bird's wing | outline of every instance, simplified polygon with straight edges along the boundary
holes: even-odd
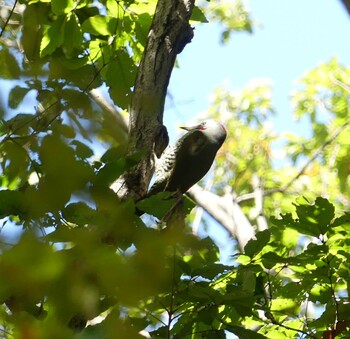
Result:
[[[175,161],[175,146],[170,146],[166,148],[166,149],[163,153],[160,159],[156,159],[156,164],[155,171],[156,179],[154,183],[150,189],[149,194],[154,194],[163,191],[166,185],[169,175],[170,171],[171,171]]]
[[[190,187],[198,180],[202,177],[201,176],[197,179],[198,170],[201,166],[201,153],[205,147],[206,142],[201,131],[194,130],[184,136],[185,137],[179,145],[176,154],[176,158],[170,173],[164,190],[173,191],[179,190],[184,193]]]
[[[175,145],[166,149],[159,160],[157,161],[156,166],[155,172],[156,176],[156,180],[150,189],[149,194],[154,194],[166,190],[169,182],[173,176],[173,174],[177,172],[176,167],[184,167],[184,163],[188,162],[188,153],[195,158],[198,153],[205,147],[205,139],[203,142],[202,132],[198,130],[194,130],[185,134],[185,135],[177,141]]]

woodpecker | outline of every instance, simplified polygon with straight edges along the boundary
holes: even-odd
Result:
[[[207,121],[192,127],[180,127],[185,130],[189,131],[177,141],[175,145],[166,149],[160,159],[156,167],[156,180],[149,192],[148,196],[162,191],[177,192],[185,193],[191,187],[201,179],[209,170],[213,162],[217,152],[225,141],[227,134],[225,127],[220,122],[212,121]]]

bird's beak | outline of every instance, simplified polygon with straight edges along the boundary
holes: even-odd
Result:
[[[200,125],[195,125],[197,126],[192,126],[188,127],[184,126],[180,126],[180,128],[186,130],[187,131],[191,131],[199,128],[197,127]]]

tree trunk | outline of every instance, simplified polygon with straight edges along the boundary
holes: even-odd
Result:
[[[195,0],[159,0],[157,5],[147,42],[137,74],[130,110],[128,156],[138,152],[143,152],[143,156],[139,164],[123,175],[113,187],[121,199],[131,197],[137,200],[144,196],[147,192],[148,186],[154,171],[154,149],[157,149],[158,157],[167,145],[167,134],[166,129],[163,125],[163,115],[165,99],[170,77],[177,55],[193,37],[193,30],[189,23]]]
[[[349,15],[350,15],[350,0],[342,0],[343,3]]]

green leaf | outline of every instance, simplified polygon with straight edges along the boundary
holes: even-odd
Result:
[[[176,201],[176,199],[172,198],[172,193],[168,192],[161,192],[159,193],[151,196],[138,202],[137,201],[136,207],[140,210],[146,213],[154,216],[158,218],[158,219],[162,219],[164,216],[170,209],[174,204]]]
[[[280,298],[278,299],[271,300],[271,311],[274,312],[281,314],[281,313],[284,314],[288,315],[295,316],[297,315],[301,306],[295,299]]]
[[[125,156],[125,152],[123,148],[119,146],[115,147],[110,147],[101,157],[101,161],[105,163],[110,163],[122,158]]]
[[[256,288],[256,276],[254,272],[253,272],[249,269],[244,269],[240,270],[237,276],[242,286],[242,291],[246,292],[249,294],[253,295],[254,292]]]
[[[137,20],[135,23],[135,31],[137,40],[143,47],[145,46],[147,41],[147,36],[142,32],[148,31],[152,22],[152,17],[153,16],[148,13],[140,13],[137,18]]]
[[[116,1],[112,0],[107,0],[106,5],[108,12],[108,14],[116,18],[119,18],[121,15],[122,12],[124,15],[124,9],[120,3]]]
[[[312,203],[308,202],[303,196],[296,200],[298,204],[295,204],[297,214],[299,219],[294,220],[290,213],[282,215],[282,219],[271,218],[271,220],[276,226],[281,227],[289,227],[296,230],[300,233],[317,237],[326,233],[330,227],[332,221],[334,217],[334,206],[326,199],[319,197]]]
[[[196,203],[186,195],[183,196],[184,204],[184,210],[185,216],[189,215],[194,207],[196,207]]]
[[[310,301],[315,303],[319,302],[322,304],[327,304],[328,301],[332,299],[332,290],[330,286],[324,285],[315,285],[308,291],[309,295],[309,299]]]
[[[22,102],[25,96],[31,89],[27,87],[24,87],[16,86],[12,88],[9,94],[9,96],[8,103],[10,108],[14,109],[18,107]]]
[[[280,289],[281,294],[279,295],[282,296],[284,298],[297,300],[301,297],[301,293],[303,293],[303,285],[299,282],[290,282],[288,283],[282,287]]]
[[[216,305],[214,305],[209,307],[201,309],[198,313],[197,315],[197,319],[196,320],[203,323],[204,324],[208,325],[212,325],[214,321],[218,316],[218,306]],[[219,333],[215,332],[216,335],[215,335],[216,338],[220,338],[217,334]]]
[[[28,133],[29,129],[33,123],[35,120],[36,122],[36,116],[32,114],[25,114],[19,113],[12,118],[5,122],[5,124],[7,127],[7,131],[11,131],[12,134],[19,135],[24,135]]]
[[[253,293],[242,290],[241,288],[236,286],[228,285],[226,292],[221,298],[220,303],[234,307],[237,312],[241,317],[250,316],[252,315],[252,311],[253,305],[256,300],[255,296],[253,296]]]
[[[233,270],[233,267],[221,264],[215,263],[209,263],[199,268],[193,270],[191,274],[193,275],[191,276],[201,276],[208,279],[213,279],[219,275],[220,275],[227,272],[228,271]]]
[[[78,18],[73,12],[72,14],[67,17],[66,22],[64,28],[65,32],[64,33],[64,40],[63,47],[68,57],[72,55],[75,50],[77,53],[81,51],[83,42],[83,37],[82,32]]]
[[[19,66],[15,57],[10,53],[8,48],[4,48],[0,50],[0,65],[1,63],[0,72],[0,77],[6,79],[18,79],[21,74],[21,71]]]
[[[0,218],[4,218],[11,215],[19,215],[24,212],[23,211],[23,193],[19,191],[4,190],[0,190]]]
[[[51,26],[45,26],[44,29],[43,35],[40,46],[40,55],[42,58],[53,53],[56,49],[62,45],[64,40],[64,36],[65,16],[59,16],[56,21],[53,22]]]
[[[69,200],[71,196],[75,191],[80,190],[85,187],[88,182],[93,178],[93,171],[86,163],[81,160],[76,159],[73,149],[61,140],[59,136],[55,135],[47,135],[43,140],[39,150],[39,155],[41,162],[41,167],[43,175],[37,187],[30,187],[25,191],[27,205],[33,216],[39,216],[49,211],[52,212],[62,209]]]
[[[0,297],[4,297],[4,293],[10,293],[7,297],[20,295],[18,305],[24,304],[25,308],[33,306],[43,298],[52,284],[62,271],[63,267],[62,262],[54,252],[52,246],[38,241],[34,235],[30,233],[26,233],[21,238],[19,242],[9,250],[3,252],[1,256],[0,271],[8,273],[2,277],[0,288]]]
[[[124,173],[127,167],[125,159],[118,159],[105,164],[98,172],[96,178],[96,184],[101,185],[108,186],[112,184],[116,179],[120,177],[120,175]]]
[[[110,16],[96,15],[94,16],[89,18],[83,22],[82,27],[83,32],[92,34],[97,36],[101,35],[103,36],[107,36],[114,35],[116,32],[118,21],[116,18]]]
[[[135,77],[136,71],[135,65],[132,59],[124,50],[118,52],[118,57],[108,65],[106,69],[106,82],[109,87],[109,93],[116,104],[121,108],[128,109],[130,103],[131,97],[131,89],[134,84]]]
[[[90,224],[92,224],[92,220],[93,220],[96,214],[96,211],[84,203],[83,202],[79,202],[77,203],[71,203],[66,206],[62,212],[62,214],[66,221],[70,222],[74,224],[82,226]]]
[[[146,14],[152,17],[155,11],[155,10],[157,3],[156,1],[143,1],[135,2],[133,0],[129,7],[129,10],[139,15],[144,14]]]
[[[225,324],[225,329],[230,332],[233,333],[241,339],[266,339],[268,338],[263,335],[258,333],[251,330],[246,329],[242,327],[236,326],[231,326],[227,324]]]
[[[53,13],[57,15],[67,14],[73,10],[75,5],[74,0],[51,0],[51,8]]]
[[[27,152],[23,147],[11,141],[7,141],[0,145],[1,152],[2,152],[6,160],[2,166],[3,173],[2,175],[6,177],[8,183],[17,182],[17,184],[26,182],[28,177],[28,168],[30,163]]]
[[[113,147],[106,151],[106,153],[102,156],[102,160],[107,163],[99,171],[96,177],[96,183],[99,185],[105,185],[109,186],[111,184],[122,174],[127,170],[138,163],[145,153],[141,151],[126,157],[122,147]]]
[[[86,159],[90,158],[94,154],[90,147],[89,147],[85,144],[79,141],[75,140],[71,142],[72,143],[70,144],[75,146],[76,156],[82,159]]]
[[[209,302],[218,303],[222,298],[220,292],[216,290],[211,288],[208,283],[204,282],[200,282],[189,286],[187,291],[188,295],[188,300],[205,303]]]
[[[96,76],[96,70],[94,65],[85,65],[88,59],[84,57],[80,59],[74,59],[70,60],[71,64],[68,66],[68,62],[64,62],[64,60],[59,59],[55,59],[51,60],[49,67],[50,67],[50,80],[55,80],[59,78],[64,78],[68,83],[72,83],[76,86],[78,86],[81,90],[86,91],[87,87],[87,84],[89,84],[89,89],[98,87],[102,84],[101,79],[97,74]]]
[[[76,134],[74,128],[71,126],[64,124],[56,124],[58,125],[54,125],[52,129],[58,134],[70,139],[75,138]]]
[[[271,269],[277,264],[285,262],[285,259],[274,252],[267,252],[262,255],[262,262],[265,268],[270,269]]]
[[[156,330],[149,332],[152,337],[155,338],[165,338],[167,337],[169,333],[169,329],[168,326],[161,326]]]
[[[296,211],[299,218],[298,222],[300,230],[304,230],[305,234],[310,234],[317,237],[321,235],[326,233],[332,220],[334,217],[334,206],[326,199],[318,197],[312,205],[303,199],[296,200],[300,203],[296,206]]]
[[[191,22],[198,23],[198,22],[203,23],[207,23],[209,22],[206,17],[204,13],[198,6],[194,6],[190,20]]]
[[[45,236],[45,240],[57,243],[72,243],[78,240],[78,239],[81,240],[87,237],[86,236],[87,231],[85,228],[75,227],[71,227],[61,226]]]
[[[256,235],[256,239],[253,239],[249,240],[247,244],[245,245],[244,250],[245,254],[252,258],[262,250],[268,243],[270,239],[270,231],[268,230],[263,230],[265,231],[258,232]]]
[[[345,214],[339,217],[334,219],[335,220],[331,223],[331,227],[343,226],[343,227],[347,225],[348,227],[350,223],[350,213],[345,212]]]

